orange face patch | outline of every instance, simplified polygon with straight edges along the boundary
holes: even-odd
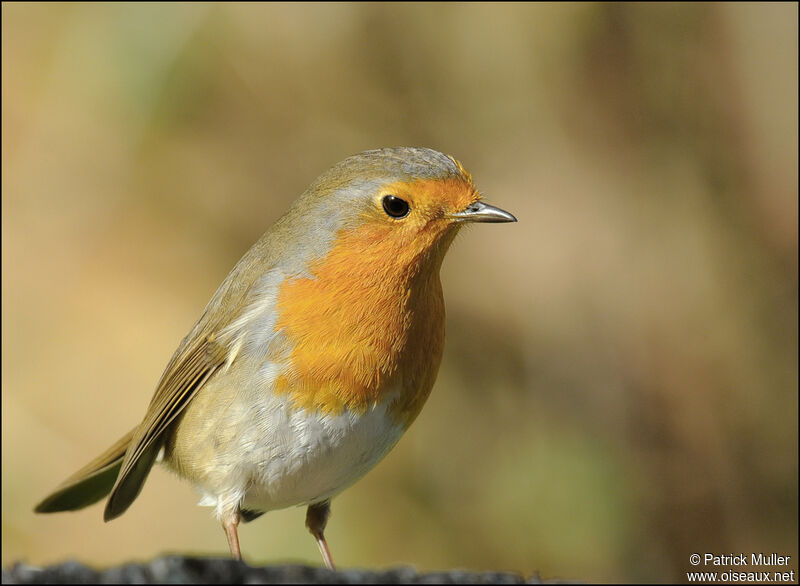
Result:
[[[400,182],[387,185],[376,194],[373,205],[361,212],[360,225],[340,231],[328,255],[308,268],[313,277],[288,280],[280,288],[277,305],[279,315],[276,327],[290,344],[289,367],[276,381],[276,392],[287,393],[298,407],[339,414],[346,408],[360,413],[393,395],[391,411],[399,421],[408,424],[416,417],[432,387],[440,361],[444,342],[444,305],[438,273],[444,255],[458,228],[446,215],[463,209],[479,198],[471,183],[457,178],[437,181]],[[407,200],[411,210],[405,218],[393,219],[382,210],[381,200],[387,194]]]

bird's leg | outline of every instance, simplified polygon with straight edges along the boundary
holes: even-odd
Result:
[[[330,501],[327,500],[320,503],[308,505],[306,519],[306,526],[316,540],[324,562],[328,569],[335,570],[334,563],[324,536],[324,530],[330,515]]]
[[[240,521],[240,514],[238,508],[223,515],[221,519],[223,528],[225,532],[232,557],[236,560],[241,560],[242,558],[239,543],[237,527]]]

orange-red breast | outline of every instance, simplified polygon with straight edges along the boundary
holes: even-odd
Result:
[[[232,555],[240,559],[237,526],[269,510],[308,504],[306,524],[317,541],[327,566],[334,567],[323,535],[331,498],[360,478],[386,455],[419,413],[435,381],[444,345],[445,313],[439,271],[445,252],[464,222],[513,222],[513,215],[482,202],[468,172],[453,158],[426,148],[389,148],[364,152],[341,161],[317,179],[231,270],[167,365],[142,422],[99,457],[84,467],[35,508],[42,513],[83,508],[109,495],[105,510],[106,521],[121,515],[137,497],[153,464],[159,460],[192,484],[203,496],[200,504],[212,506],[227,535]]]

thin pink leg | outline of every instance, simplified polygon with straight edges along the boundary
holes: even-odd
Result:
[[[309,505],[306,518],[306,526],[316,540],[324,562],[327,568],[331,570],[335,570],[335,566],[326,541],[324,535],[324,530],[330,515],[330,501],[325,501],[320,503]]]
[[[240,519],[240,515],[237,509],[231,513],[223,516],[222,523],[233,559],[240,560],[242,559],[239,542],[238,533],[238,526]]]

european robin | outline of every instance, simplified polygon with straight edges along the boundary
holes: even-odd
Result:
[[[292,206],[236,264],[169,361],[141,423],[69,479],[35,508],[40,513],[81,509],[108,495],[104,516],[106,522],[124,513],[137,497],[154,463],[159,461],[192,484],[223,525],[233,558],[241,559],[237,526],[268,511],[296,505],[307,505],[306,526],[317,541],[326,566],[334,567],[324,534],[332,498],[360,478],[388,453],[419,413],[434,384],[442,355],[445,333],[445,310],[439,274],[442,259],[461,226],[469,222],[515,222],[512,214],[482,202],[469,174],[456,159],[431,149],[406,147],[371,150],[345,159],[317,178]]]

